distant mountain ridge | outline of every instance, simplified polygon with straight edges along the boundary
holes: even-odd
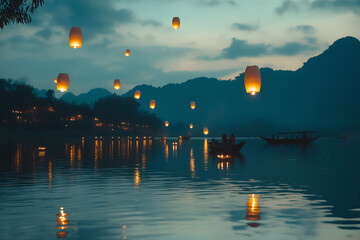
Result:
[[[201,134],[202,127],[207,126],[211,133],[218,135],[225,131],[233,131],[241,135],[273,134],[277,131],[290,130],[312,129],[329,134],[333,133],[340,134],[344,132],[360,132],[360,41],[353,37],[345,37],[336,41],[320,55],[310,58],[302,67],[295,71],[285,71],[281,70],[275,71],[269,68],[261,68],[262,83],[261,92],[255,96],[247,94],[244,87],[244,72],[231,81],[221,81],[214,78],[195,78],[179,84],[168,84],[162,87],[153,87],[149,85],[140,85],[127,92],[123,96],[132,96],[136,90],[141,90],[140,102],[144,110],[151,111],[171,123],[181,122],[194,124],[194,131],[197,135]],[[149,110],[149,104],[151,99],[156,100],[156,110]],[[190,110],[190,101],[196,101],[196,110]]]
[[[98,99],[111,95],[112,93],[107,90],[103,88],[96,88],[89,91],[89,92],[77,95],[77,96],[70,92],[65,93],[60,99],[66,102],[80,104],[90,104],[90,105],[97,101]]]

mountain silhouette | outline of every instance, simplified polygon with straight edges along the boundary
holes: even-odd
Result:
[[[70,92],[65,93],[60,99],[66,102],[80,104],[90,104],[90,105],[97,101],[98,99],[111,95],[112,93],[107,90],[103,88],[95,88],[86,93],[80,94],[77,96]]]
[[[325,135],[352,133],[360,133],[360,41],[353,37],[346,37],[338,40],[320,55],[310,58],[302,67],[295,71],[274,70],[269,68],[261,68],[262,83],[261,92],[254,96],[246,93],[244,86],[244,73],[242,73],[233,80],[223,81],[212,78],[199,77],[180,84],[168,84],[162,87],[153,87],[149,85],[140,85],[127,92],[124,96],[132,96],[136,90],[141,90],[141,98],[137,101],[141,103],[143,109],[154,113],[163,119],[174,124],[181,121],[185,125],[194,123],[193,135],[200,135],[203,127],[209,127],[210,134],[218,135],[224,132],[230,133],[230,131],[242,136],[254,136],[264,134],[276,134],[277,131],[314,129]],[[150,111],[149,104],[151,99],[156,100],[156,109]],[[190,110],[190,101],[196,101],[196,110]]]

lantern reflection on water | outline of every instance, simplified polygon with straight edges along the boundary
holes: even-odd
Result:
[[[57,217],[58,224],[57,229],[59,230],[63,230],[68,228],[69,221],[66,217],[68,214],[64,212],[64,208],[62,206],[60,209],[60,213],[57,214],[58,218]],[[57,237],[60,238],[66,238],[68,234],[68,232],[66,231],[61,231],[57,232]]]
[[[260,210],[260,206],[258,203],[258,196],[254,194],[251,194],[249,198],[247,204],[246,219],[251,221],[255,221],[260,220],[260,215],[261,211]],[[247,225],[254,227],[256,227],[260,225],[259,223],[250,223]]]

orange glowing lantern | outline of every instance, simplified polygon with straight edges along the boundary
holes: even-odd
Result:
[[[196,107],[195,102],[196,101],[192,101],[190,105],[191,109],[195,109],[195,105]]]
[[[121,86],[121,84],[120,79],[115,79],[114,82],[114,89],[119,90]]]
[[[208,135],[209,133],[209,131],[207,127],[204,127],[203,130],[204,135]]]
[[[56,85],[57,82],[57,78],[54,78],[54,82]]]
[[[180,21],[179,17],[174,17],[172,21],[173,30],[174,28],[175,30],[180,28]]]
[[[134,96],[135,99],[140,99],[141,94],[140,90],[136,90]]]
[[[62,92],[63,92],[67,91],[69,84],[69,75],[65,73],[60,73],[57,78],[57,90],[58,90]]]
[[[191,124],[189,125],[190,129],[193,129],[193,124]]]
[[[258,203],[257,195],[253,194],[249,197],[247,204],[246,219],[251,221],[255,221],[260,220],[260,213],[261,213],[259,204]]]
[[[81,48],[82,44],[82,35],[81,28],[79,27],[72,27],[70,31],[69,38],[69,43],[70,47],[75,48],[73,49],[80,48]]]
[[[151,100],[150,103],[150,107],[151,109],[155,109],[155,100]]]
[[[167,121],[165,121],[165,127],[168,127],[169,126],[169,122]]]
[[[125,52],[125,56],[130,56],[130,49],[127,49]]]
[[[261,84],[261,75],[258,66],[254,65],[255,66],[247,66],[245,73],[244,81],[247,94],[248,93],[252,93],[250,94],[254,95],[258,92],[260,92]]]

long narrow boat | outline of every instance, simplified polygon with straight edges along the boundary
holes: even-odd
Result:
[[[308,134],[315,133],[314,131],[300,131],[298,132],[281,132],[279,133],[280,137],[260,137],[264,140],[271,144],[308,144],[315,140],[319,138],[319,136],[315,137],[308,136],[310,135]]]
[[[210,147],[212,152],[217,153],[235,153],[239,152],[245,143],[246,142],[242,142],[238,144],[231,144],[213,143],[209,143],[209,147]]]
[[[177,138],[184,140],[188,140],[192,137],[190,136],[180,136]]]

